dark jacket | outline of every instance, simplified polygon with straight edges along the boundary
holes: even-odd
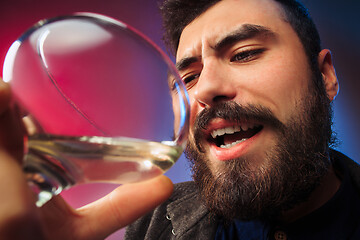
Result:
[[[184,183],[176,184],[172,196],[164,203],[156,208],[155,210],[139,219],[128,227],[125,235],[125,239],[134,240],[140,239],[157,240],[167,240],[172,239],[187,240],[192,239],[203,240],[214,239],[218,223],[218,219],[210,214],[204,205],[200,202],[197,190],[193,182],[186,182]],[[356,163],[344,155],[336,151],[332,151],[331,156],[334,161],[341,161],[349,168],[350,176],[360,194],[360,166]]]

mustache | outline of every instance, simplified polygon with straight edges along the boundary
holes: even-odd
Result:
[[[201,139],[203,139],[204,131],[207,127],[210,121],[214,119],[218,118],[233,122],[240,124],[242,122],[249,122],[253,121],[261,123],[262,125],[266,125],[278,130],[284,132],[286,128],[284,124],[276,117],[270,109],[261,105],[256,105],[252,104],[242,105],[233,101],[227,101],[218,103],[209,108],[206,108],[200,112],[197,116],[195,120],[194,127],[194,136],[195,144],[198,150],[202,152]]]

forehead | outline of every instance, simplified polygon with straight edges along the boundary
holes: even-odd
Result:
[[[207,47],[208,45],[210,47],[229,32],[233,31],[243,24],[253,24],[266,27],[277,33],[289,31],[295,34],[295,33],[291,27],[286,21],[281,7],[278,3],[272,0],[222,0],[210,8],[186,26],[181,34],[177,54],[177,59],[178,59],[186,55],[195,55],[194,51],[198,51]]]

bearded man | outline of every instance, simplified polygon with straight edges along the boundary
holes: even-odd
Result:
[[[296,0],[166,0],[162,7],[166,40],[176,56],[176,65],[189,93],[191,104],[191,124],[190,137],[186,153],[192,164],[194,182],[178,184],[169,200],[127,228],[126,238],[131,239],[360,239],[359,212],[359,168],[351,159],[329,148],[335,141],[332,135],[331,104],[338,92],[339,87],[330,51],[326,49],[321,50],[319,35],[305,8]]]

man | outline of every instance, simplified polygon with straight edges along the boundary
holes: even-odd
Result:
[[[337,94],[338,85],[329,50],[321,50],[317,43],[317,34],[304,27],[303,23],[312,24],[300,9],[288,12],[297,4],[293,1],[257,0],[188,1],[190,8],[181,8],[180,0],[168,2],[163,8],[168,14],[166,22],[171,25],[171,41],[176,50],[177,64],[181,75],[188,88],[192,104],[191,133],[187,154],[194,163],[194,179],[196,184],[186,183],[177,185],[173,194],[166,202],[128,228],[127,238],[136,239],[225,239],[229,238],[256,239],[359,239],[358,179],[354,177],[359,171],[357,165],[339,153],[329,150],[331,139],[330,103]],[[35,207],[33,198],[27,186],[19,163],[21,159],[23,128],[18,116],[9,106],[10,88],[0,80],[0,239],[102,239],[115,230],[129,223],[163,201],[171,194],[172,186],[167,179],[161,178],[148,182],[121,187],[103,199],[77,210],[70,208],[60,197],[56,197],[40,209]]]
[[[316,29],[303,6],[293,0],[167,0],[162,7],[167,41],[175,53],[178,70],[188,90],[191,101],[191,124],[190,137],[186,152],[193,165],[193,182],[176,185],[174,192],[169,200],[129,227],[126,236],[131,239],[360,239],[359,205],[360,167],[343,155],[329,148],[334,141],[331,130],[331,102],[337,94],[339,87],[329,49],[321,50],[319,37]]]

